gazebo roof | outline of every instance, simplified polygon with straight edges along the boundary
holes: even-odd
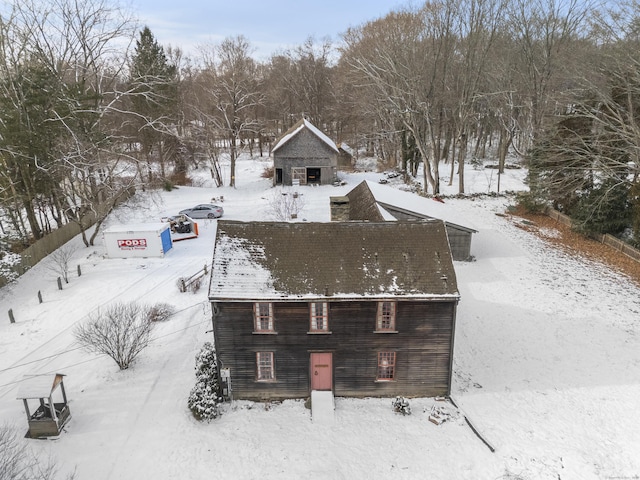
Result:
[[[64,374],[57,373],[54,375],[50,374],[42,375],[25,375],[23,378],[18,392],[17,399],[33,399],[46,398],[50,397],[52,393],[62,381]]]

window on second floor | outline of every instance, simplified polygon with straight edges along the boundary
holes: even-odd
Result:
[[[262,302],[256,302],[254,305],[254,332],[259,333],[275,333],[273,313],[273,307],[272,303]]]
[[[396,332],[396,303],[388,301],[378,302],[376,326],[376,332]]]
[[[315,333],[329,333],[328,314],[328,304],[325,302],[310,302],[310,327],[309,331]]]

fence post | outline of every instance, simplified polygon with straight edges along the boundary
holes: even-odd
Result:
[[[205,276],[207,273],[207,264],[205,264],[203,269]]]
[[[179,290],[183,293],[186,292],[186,287],[184,278],[182,278],[180,279],[181,285],[181,289]]]
[[[13,310],[11,309],[9,309],[8,314],[9,315],[10,323],[15,323],[15,319],[14,317]]]
[[[38,294],[38,299],[40,304],[43,303],[42,295],[40,290],[39,289],[37,296]]]
[[[62,284],[61,278],[59,276],[57,279],[58,289],[61,290],[63,289]]]
[[[79,265],[77,265],[77,276],[80,277],[82,273],[81,270],[81,266]]]

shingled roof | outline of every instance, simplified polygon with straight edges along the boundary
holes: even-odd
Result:
[[[212,301],[234,300],[239,301],[276,300],[282,301],[330,297],[334,300],[368,297],[372,298],[445,299],[457,299],[459,295],[444,223],[438,220],[423,222],[384,222],[380,223],[358,222],[306,223],[239,222],[222,220],[218,222],[209,295]]]
[[[349,220],[355,220],[381,222],[387,220],[369,187],[367,181],[363,181],[346,194],[349,199]]]

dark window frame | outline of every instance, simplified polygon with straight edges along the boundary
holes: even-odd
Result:
[[[396,380],[397,351],[379,351],[377,354],[377,370],[376,381],[381,382],[391,382]]]
[[[275,321],[273,311],[273,304],[270,302],[255,302],[253,306],[253,315],[254,333],[263,334],[272,334],[276,333],[275,326]],[[267,307],[267,311],[265,314],[263,308]]]

